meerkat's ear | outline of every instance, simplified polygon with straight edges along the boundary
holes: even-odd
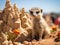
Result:
[[[41,9],[41,14],[43,11],[43,9]]]
[[[43,8],[42,10],[41,8],[40,13],[41,19],[43,16]]]

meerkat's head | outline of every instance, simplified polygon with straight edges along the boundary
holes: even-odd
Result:
[[[29,11],[32,16],[36,17],[40,17],[41,18],[43,14],[43,10],[40,8],[36,8],[38,7],[35,8],[31,8],[30,11]]]

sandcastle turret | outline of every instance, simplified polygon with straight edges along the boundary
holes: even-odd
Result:
[[[19,10],[18,9],[16,5],[16,2],[13,7],[15,12]]]
[[[5,8],[6,7],[7,8],[11,7],[11,5],[10,0],[6,0]]]
[[[25,28],[29,27],[30,23],[29,25],[29,17],[27,16],[30,16],[26,13],[24,8],[22,8],[21,13],[23,14],[20,15],[21,23],[22,27]]]
[[[13,11],[14,11],[10,2],[10,0],[6,0],[5,8],[4,9],[4,14],[6,15],[10,15],[8,14],[12,12]]]

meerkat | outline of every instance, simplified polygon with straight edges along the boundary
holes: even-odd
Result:
[[[51,30],[47,23],[43,17],[43,10],[40,8],[36,8],[38,7],[34,8],[33,8],[29,10],[31,18],[33,24],[32,29],[33,27],[32,34],[32,38],[33,38],[38,35],[39,36],[39,40],[41,40],[43,36],[43,34],[46,35],[48,34],[49,36],[51,34],[50,31]]]

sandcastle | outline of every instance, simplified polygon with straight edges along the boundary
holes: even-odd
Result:
[[[3,36],[0,36],[2,38],[3,37],[4,40],[2,41],[1,39],[1,43],[0,41],[1,45],[3,45],[3,41],[4,43],[4,45],[8,45],[9,44],[4,41],[7,41],[8,43],[8,40],[14,41],[18,39],[19,38],[21,38],[20,41],[21,39],[22,41],[21,35],[22,35],[26,37],[26,35],[27,37],[29,33],[28,32],[29,29],[31,29],[31,22],[29,16],[25,11],[24,8],[20,10],[17,8],[16,4],[15,4],[12,6],[10,2],[10,0],[6,0],[6,2],[4,10],[2,11],[3,15],[2,23],[0,25],[1,28],[0,29],[1,35]],[[28,18],[28,19],[27,20],[27,18]]]

